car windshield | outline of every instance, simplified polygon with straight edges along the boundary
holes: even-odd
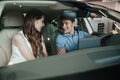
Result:
[[[90,25],[92,28],[94,32],[99,32],[108,33],[112,33],[113,30],[113,34],[115,34],[120,33],[120,23],[117,22],[109,18],[107,18],[103,16],[97,16],[93,19],[91,18],[87,18],[88,23],[90,23]]]

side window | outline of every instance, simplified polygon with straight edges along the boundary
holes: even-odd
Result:
[[[95,32],[106,33],[104,34],[108,33],[112,33],[113,30],[113,34],[119,33],[120,31],[120,24],[108,18],[101,16],[102,17],[98,17],[91,19],[92,18],[87,18],[89,23],[90,23],[91,26],[94,32]]]
[[[86,24],[83,18],[78,18],[77,21],[77,27],[74,27],[78,30],[88,32],[86,25]]]

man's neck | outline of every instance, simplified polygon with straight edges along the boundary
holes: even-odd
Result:
[[[73,35],[74,35],[74,30],[73,30],[68,34]]]

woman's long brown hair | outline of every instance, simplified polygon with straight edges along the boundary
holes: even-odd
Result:
[[[42,39],[41,34],[43,33],[39,32],[35,29],[35,25],[34,24],[35,20],[41,19],[44,15],[41,11],[34,9],[33,9],[29,11],[26,16],[25,19],[23,30],[23,32],[26,38],[27,38],[31,45],[33,53],[36,59],[38,55],[46,56],[45,55],[43,52],[42,41]]]

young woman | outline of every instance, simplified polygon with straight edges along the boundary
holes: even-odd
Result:
[[[44,42],[44,41],[41,31],[42,33],[42,29],[44,25],[44,14],[40,11],[35,9],[31,9],[33,10],[28,11],[27,15],[26,15],[24,24],[23,29],[24,30],[20,31],[16,34],[15,35],[13,38],[12,45],[12,55],[9,63],[8,64],[8,65],[13,64],[14,64],[26,61],[31,60],[37,59],[41,57],[45,57],[48,56]]]

